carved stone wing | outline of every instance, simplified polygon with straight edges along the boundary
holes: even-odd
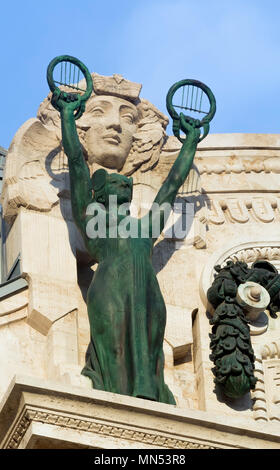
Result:
[[[40,211],[50,211],[54,204],[58,202],[57,190],[51,183],[51,179],[46,170],[46,160],[48,156],[59,145],[59,141],[55,133],[50,131],[37,119],[30,119],[22,126],[16,134],[12,142],[6,157],[3,192],[1,198],[5,217],[10,217],[16,215],[21,206]]]

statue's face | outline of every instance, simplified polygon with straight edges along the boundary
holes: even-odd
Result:
[[[92,98],[92,104],[90,114],[90,127],[86,133],[86,145],[88,153],[89,163],[95,162],[105,167],[120,170],[123,166],[131,148],[133,139],[133,135],[137,129],[137,124],[138,114],[136,106],[124,99],[113,96],[100,95]]]
[[[113,195],[117,196],[117,205],[121,204],[131,202],[132,197],[133,179],[116,173],[113,173],[107,176],[106,188],[106,192],[107,196]]]

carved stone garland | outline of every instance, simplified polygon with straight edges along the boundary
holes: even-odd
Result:
[[[215,383],[222,388],[225,395],[235,399],[255,388],[257,379],[254,375],[254,354],[251,343],[250,336],[249,322],[245,315],[244,309],[237,303],[237,294],[238,286],[248,281],[256,282],[265,288],[270,295],[270,301],[268,308],[272,317],[276,317],[275,312],[279,310],[280,304],[280,277],[274,267],[266,261],[256,263],[250,269],[246,263],[238,261],[235,263],[229,260],[224,268],[218,266],[214,267],[217,272],[212,286],[208,289],[207,298],[215,310],[213,317],[210,322],[213,326],[210,347],[212,351],[211,359],[215,365],[213,372],[215,376]]]

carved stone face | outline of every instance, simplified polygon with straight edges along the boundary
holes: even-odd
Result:
[[[113,96],[99,95],[91,99],[89,130],[86,133],[86,145],[90,164],[94,162],[108,168],[120,170],[123,166],[132,146],[133,136],[137,129],[137,124],[138,114],[136,106],[124,99]]]

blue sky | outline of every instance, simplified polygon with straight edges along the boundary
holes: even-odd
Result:
[[[7,149],[15,132],[27,119],[35,116],[40,103],[48,93],[46,78],[46,68],[52,58],[61,54],[69,54],[80,58],[91,70],[107,76],[117,72],[129,79],[143,84],[141,96],[151,101],[166,114],[165,100],[168,89],[175,82],[184,78],[195,78],[207,84],[215,94],[217,102],[217,113],[211,124],[211,133],[243,132],[248,133],[280,133],[280,89],[280,36],[279,32],[280,18],[280,0],[146,0],[103,0],[49,0],[42,2],[31,0],[12,0],[1,3],[1,62],[2,116],[0,130],[0,145]]]

